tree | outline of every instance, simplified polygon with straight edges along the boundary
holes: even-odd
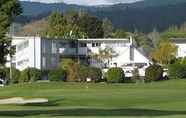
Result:
[[[45,33],[45,30],[48,26],[47,21],[44,19],[41,20],[32,22],[23,26],[20,31],[16,33],[16,35],[21,36],[37,36],[35,35],[39,36],[38,35],[40,36],[44,36],[45,35],[44,31]]]
[[[176,45],[168,41],[164,41],[160,42],[159,46],[153,51],[151,55],[152,59],[153,59],[161,64],[166,64],[164,65],[170,64],[171,61],[176,58],[177,49]]]
[[[113,29],[114,29],[111,21],[106,18],[104,20],[103,18],[103,22],[102,26],[104,34],[104,38],[108,38],[112,37]]]
[[[123,29],[118,29],[113,33],[112,37],[115,38],[126,38],[128,36],[127,32]]]
[[[55,11],[57,12],[54,12],[48,17],[47,22],[46,29],[42,34],[46,36],[53,37],[51,38],[56,38],[73,39],[87,37],[87,34],[85,32],[81,31],[81,29],[77,24],[77,19],[75,15],[76,14],[68,13],[68,14],[66,13],[64,17],[60,12]]]
[[[1,51],[0,56],[0,64],[3,65],[5,64],[7,60],[6,61],[6,57],[10,52],[11,42],[10,38],[7,37],[6,34],[8,32],[10,25],[13,21],[14,18],[21,13],[21,8],[19,3],[18,0],[1,0],[0,3],[0,53]]]
[[[104,36],[104,34],[102,26],[102,21],[95,17],[88,15],[90,14],[84,13],[82,14],[80,14],[79,19],[77,23],[78,23],[77,26],[79,26],[80,30],[86,34],[87,34],[87,38],[103,38]]]

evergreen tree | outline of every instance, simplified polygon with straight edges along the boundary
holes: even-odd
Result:
[[[4,65],[6,62],[6,57],[9,53],[10,55],[11,49],[11,39],[6,35],[9,30],[9,28],[11,24],[12,23],[14,18],[21,13],[21,8],[19,2],[16,0],[0,0],[0,65]]]

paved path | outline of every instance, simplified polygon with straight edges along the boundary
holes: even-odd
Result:
[[[39,103],[47,103],[48,101],[48,99],[42,98],[27,99],[25,99],[21,97],[13,97],[15,98],[1,99],[0,100],[0,105],[5,104],[23,104],[36,103],[36,104]]]

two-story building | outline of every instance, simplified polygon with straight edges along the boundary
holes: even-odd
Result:
[[[144,75],[144,71],[145,69],[149,64],[150,60],[145,56],[133,45],[132,38],[128,39],[79,39],[75,40],[61,39],[52,39],[40,37],[13,37],[12,46],[13,44],[16,48],[16,52],[11,61],[13,66],[20,70],[23,70],[28,67],[31,67],[39,69],[44,70],[52,69],[57,67],[62,57],[63,58],[68,58],[77,59],[83,63],[87,63],[93,66],[103,67],[106,65],[107,68],[116,66],[124,69],[126,73],[131,74],[131,70],[135,68],[133,67],[137,67],[144,70],[139,72],[143,73],[140,75]],[[107,62],[107,66],[103,61],[100,65],[95,59],[91,58],[91,54],[96,53],[94,54],[99,53],[100,48],[101,49],[105,49],[106,48],[111,48],[117,55],[112,57],[109,61],[109,65]],[[6,66],[10,65],[8,62]]]

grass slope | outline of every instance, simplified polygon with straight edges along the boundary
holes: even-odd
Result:
[[[18,97],[33,98],[48,98],[50,102],[46,104],[38,104],[16,105],[0,105],[0,117],[4,118],[21,117],[23,116],[27,118],[45,118],[49,117],[56,118],[75,118],[73,117],[79,118],[83,117],[87,118],[102,118],[106,116],[109,118],[147,118],[151,117],[156,118],[182,118],[186,117],[186,80],[170,80],[172,81],[159,82],[155,83],[143,84],[91,84],[69,83],[46,83],[24,84],[5,87],[0,89],[0,98]]]

